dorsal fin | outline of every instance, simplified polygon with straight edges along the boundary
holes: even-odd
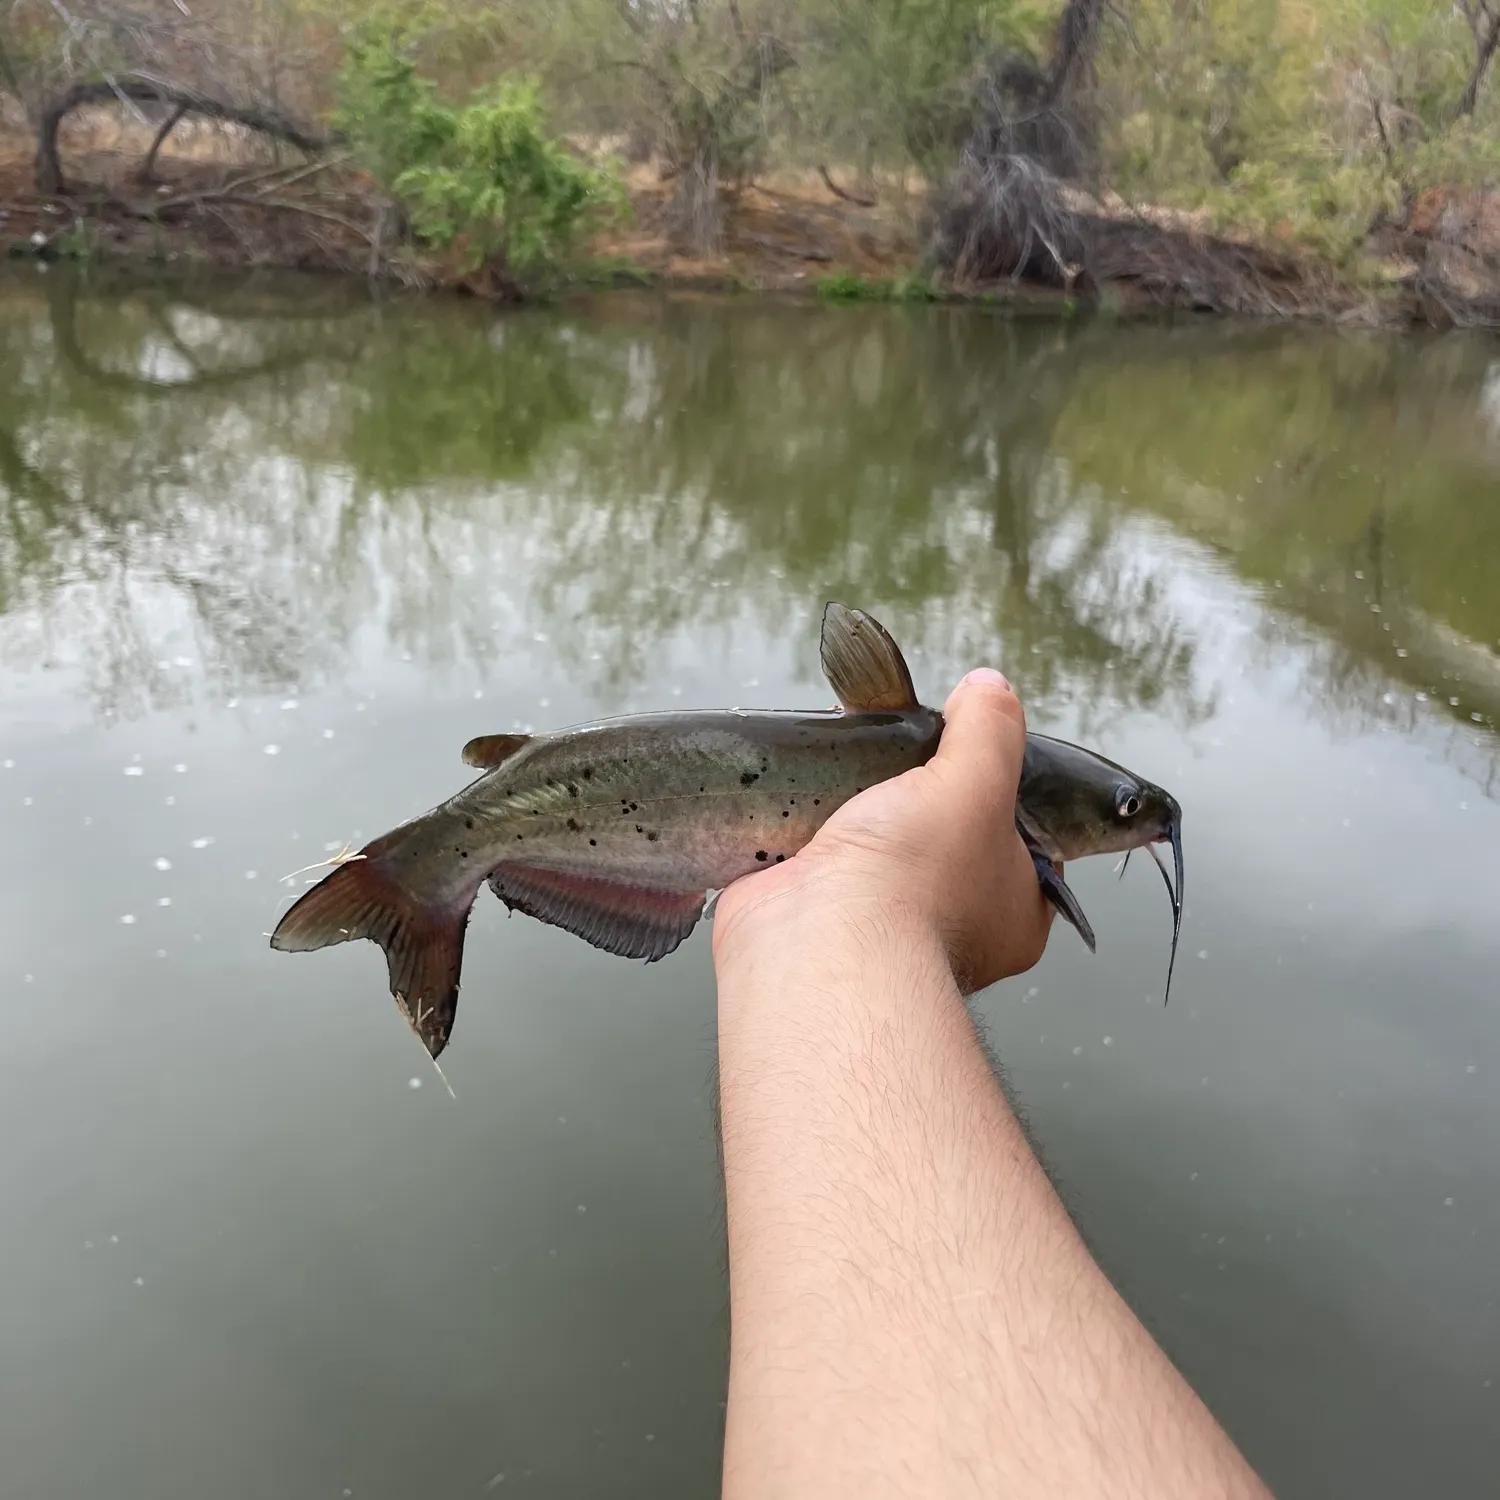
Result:
[[[488,770],[498,766],[530,742],[530,736],[523,734],[493,734],[473,738],[463,747],[462,758],[465,763],[473,767]]]
[[[844,709],[851,712],[878,710],[903,711],[919,707],[910,674],[899,648],[879,622],[865,612],[831,601],[826,607],[822,625],[821,660],[826,675]]]

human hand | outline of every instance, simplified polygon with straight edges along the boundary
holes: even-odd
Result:
[[[960,986],[968,992],[1032,968],[1044,950],[1054,910],[1040,892],[1031,858],[1015,829],[1015,800],[1025,748],[1025,713],[1002,675],[982,668],[965,676],[944,707],[945,727],[937,752],[929,763],[869,788],[841,807],[804,849],[788,862],[744,878],[724,890],[716,909],[713,945],[716,966],[721,967],[749,944],[784,941],[792,918],[820,923],[869,918],[939,941]]]

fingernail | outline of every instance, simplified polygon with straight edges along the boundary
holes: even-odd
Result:
[[[996,670],[989,668],[978,668],[967,673],[964,679],[965,683],[977,685],[998,686],[1008,691],[1013,691],[1011,684],[1003,674]]]

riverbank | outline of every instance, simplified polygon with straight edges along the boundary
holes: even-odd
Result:
[[[1405,230],[1374,235],[1357,276],[1294,248],[1214,235],[1202,218],[1071,196],[1067,204],[1076,236],[1086,233],[1090,252],[1059,275],[973,275],[960,281],[932,278],[923,266],[934,206],[919,183],[887,183],[876,198],[865,198],[824,172],[770,174],[726,196],[721,241],[715,253],[684,253],[666,225],[673,184],[648,165],[637,165],[625,176],[630,208],[625,222],[594,238],[571,271],[576,286],[639,285],[820,295],[836,300],[973,300],[1055,315],[1093,304],[1127,316],[1178,310],[1376,326],[1500,326],[1500,299],[1484,268],[1500,263],[1500,201],[1430,194]],[[69,132],[67,192],[44,195],[35,186],[32,142],[17,131],[0,140],[0,250],[13,257],[123,261],[237,269],[264,267],[324,271],[502,299],[514,290],[487,268],[472,269],[457,255],[425,254],[399,242],[394,213],[372,181],[339,154],[274,162],[218,130],[176,134],[141,172],[148,142],[127,126],[81,121]]]

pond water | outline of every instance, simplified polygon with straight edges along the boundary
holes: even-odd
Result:
[[[300,958],[271,953],[264,938],[308,866],[439,801],[468,779],[458,749],[473,734],[671,706],[823,706],[816,624],[827,597],[872,609],[902,642],[928,702],[979,662],[1008,672],[1037,726],[1083,740],[1169,787],[1184,805],[1189,900],[1172,1006],[1161,1005],[1171,918],[1155,870],[1094,859],[1069,872],[1100,937],[1096,959],[1060,924],[1042,966],[979,1002],[1050,1166],[1105,1268],[1282,1497],[1495,1494],[1500,1476],[1500,342],[1300,329],[1016,322],[980,309],[847,308],[632,294],[520,313],[458,301],[373,300],[318,280],[160,285],[49,272],[0,279],[0,1128],[8,1147],[0,1180],[0,1442],[7,1494],[30,1497],[706,1496],[716,1489],[728,1325],[712,1106],[714,1014],[706,927],[661,966],[619,961],[480,898],[445,1090],[392,1007],[379,954],[365,943]]]

